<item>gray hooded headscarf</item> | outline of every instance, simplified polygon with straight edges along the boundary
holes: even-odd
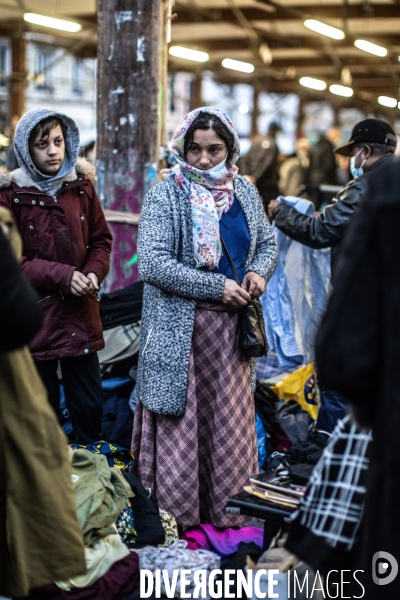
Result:
[[[33,109],[24,114],[19,121],[16,128],[14,142],[14,149],[19,165],[23,171],[25,171],[33,181],[36,187],[45,193],[52,195],[56,193],[61,187],[65,177],[74,172],[79,153],[79,143],[80,141],[79,130],[75,122],[69,117],[63,114],[44,108]],[[65,147],[65,157],[60,169],[55,176],[45,175],[36,168],[29,153],[29,137],[34,127],[41,121],[49,117],[56,117],[62,121],[64,127]]]

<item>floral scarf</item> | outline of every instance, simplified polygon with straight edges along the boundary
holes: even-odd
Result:
[[[172,143],[172,151],[178,163],[171,169],[164,170],[165,174],[173,172],[178,185],[187,192],[192,208],[193,237],[195,258],[197,267],[207,266],[211,270],[218,266],[221,255],[221,245],[219,227],[219,221],[224,213],[228,211],[234,200],[233,178],[237,175],[238,169],[235,164],[239,157],[240,149],[240,142],[235,128],[229,117],[218,109],[210,107],[203,107],[195,110],[186,115],[177,127]],[[200,112],[212,114],[219,118],[233,135],[235,140],[235,150],[229,165],[225,164],[222,168],[216,171],[206,170],[200,170],[190,165],[185,161],[184,152],[184,139],[187,131]]]

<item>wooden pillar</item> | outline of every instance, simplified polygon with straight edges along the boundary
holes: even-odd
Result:
[[[304,137],[305,133],[304,135],[303,125],[305,117],[305,99],[304,97],[301,93],[299,96],[299,102],[297,118],[296,134],[296,138]]]
[[[158,123],[158,147],[160,148],[166,145],[167,141],[166,136],[166,121],[167,99],[168,73],[168,48],[171,38],[172,0],[162,0],[160,3],[160,37],[159,64],[159,100]]]
[[[10,115],[12,123],[17,123],[20,118],[25,112],[25,82],[26,70],[25,41],[22,35],[11,37],[12,67],[12,71],[10,77],[10,88],[9,92],[10,106]]]
[[[260,114],[259,107],[259,100],[260,88],[259,84],[255,81],[253,88],[253,108],[251,116],[251,139],[253,140],[257,137],[259,133],[258,126],[258,119]]]
[[[97,187],[100,200],[104,208],[138,214],[145,194],[156,181],[160,134],[159,110],[160,47],[163,34],[160,25],[164,0],[98,0],[98,88],[97,121],[98,138],[96,152]],[[111,224],[114,239],[110,273],[105,283],[105,291],[111,291],[124,287],[138,280],[136,239],[138,227],[119,223]]]
[[[198,71],[194,79],[191,83],[190,106],[190,111],[194,110],[199,107],[203,106],[202,97],[202,71]]]
[[[335,127],[339,127],[340,125],[340,112],[341,108],[338,102],[332,104],[334,118],[333,125]]]

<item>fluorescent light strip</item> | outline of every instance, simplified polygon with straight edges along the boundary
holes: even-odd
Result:
[[[33,13],[25,13],[23,17],[26,22],[42,26],[69,32],[73,33],[78,32],[82,29],[82,26],[78,23],[50,17]]]
[[[255,69],[254,67],[255,66],[250,63],[235,60],[227,58],[222,61],[222,66],[228,69],[235,70],[240,72],[249,73],[253,73]]]
[[[301,85],[308,88],[320,91],[322,91],[326,89],[327,85],[325,81],[309,77],[301,77],[299,81],[300,85]]]
[[[329,87],[329,91],[333,94],[345,97],[349,97],[353,96],[353,89],[349,87],[340,85],[338,84],[333,84]]]
[[[341,30],[336,28],[314,19],[306,19],[304,22],[304,26],[311,30],[315,32],[337,40],[341,40],[345,38],[345,33]]]
[[[353,43],[357,48],[361,50],[380,57],[384,57],[388,55],[388,51],[386,48],[365,40],[358,39]]]
[[[377,100],[380,105],[390,108],[394,108],[397,107],[398,103],[396,99],[394,98],[389,97],[385,96],[379,96]]]
[[[205,62],[209,60],[209,55],[205,52],[199,51],[184,47],[178,46],[171,46],[169,49],[169,54],[175,57],[193,61],[198,62]]]

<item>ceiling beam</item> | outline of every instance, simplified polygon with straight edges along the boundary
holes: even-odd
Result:
[[[241,7],[240,10],[248,21],[257,20],[266,20],[270,21],[283,20],[292,20],[295,18],[310,17],[322,19],[342,19],[341,5],[331,5],[321,4],[313,6],[309,5],[285,6],[274,3],[272,12],[267,12],[262,9]],[[192,5],[189,9],[187,5],[183,5],[178,2],[175,7],[177,17],[176,22],[180,23],[187,22],[198,22],[200,16],[206,21],[212,21],[235,22],[236,19],[229,8],[204,9],[197,5]],[[366,16],[364,4],[352,4],[348,6],[348,19],[373,18],[400,18],[400,4],[378,4],[372,5],[372,14]]]

